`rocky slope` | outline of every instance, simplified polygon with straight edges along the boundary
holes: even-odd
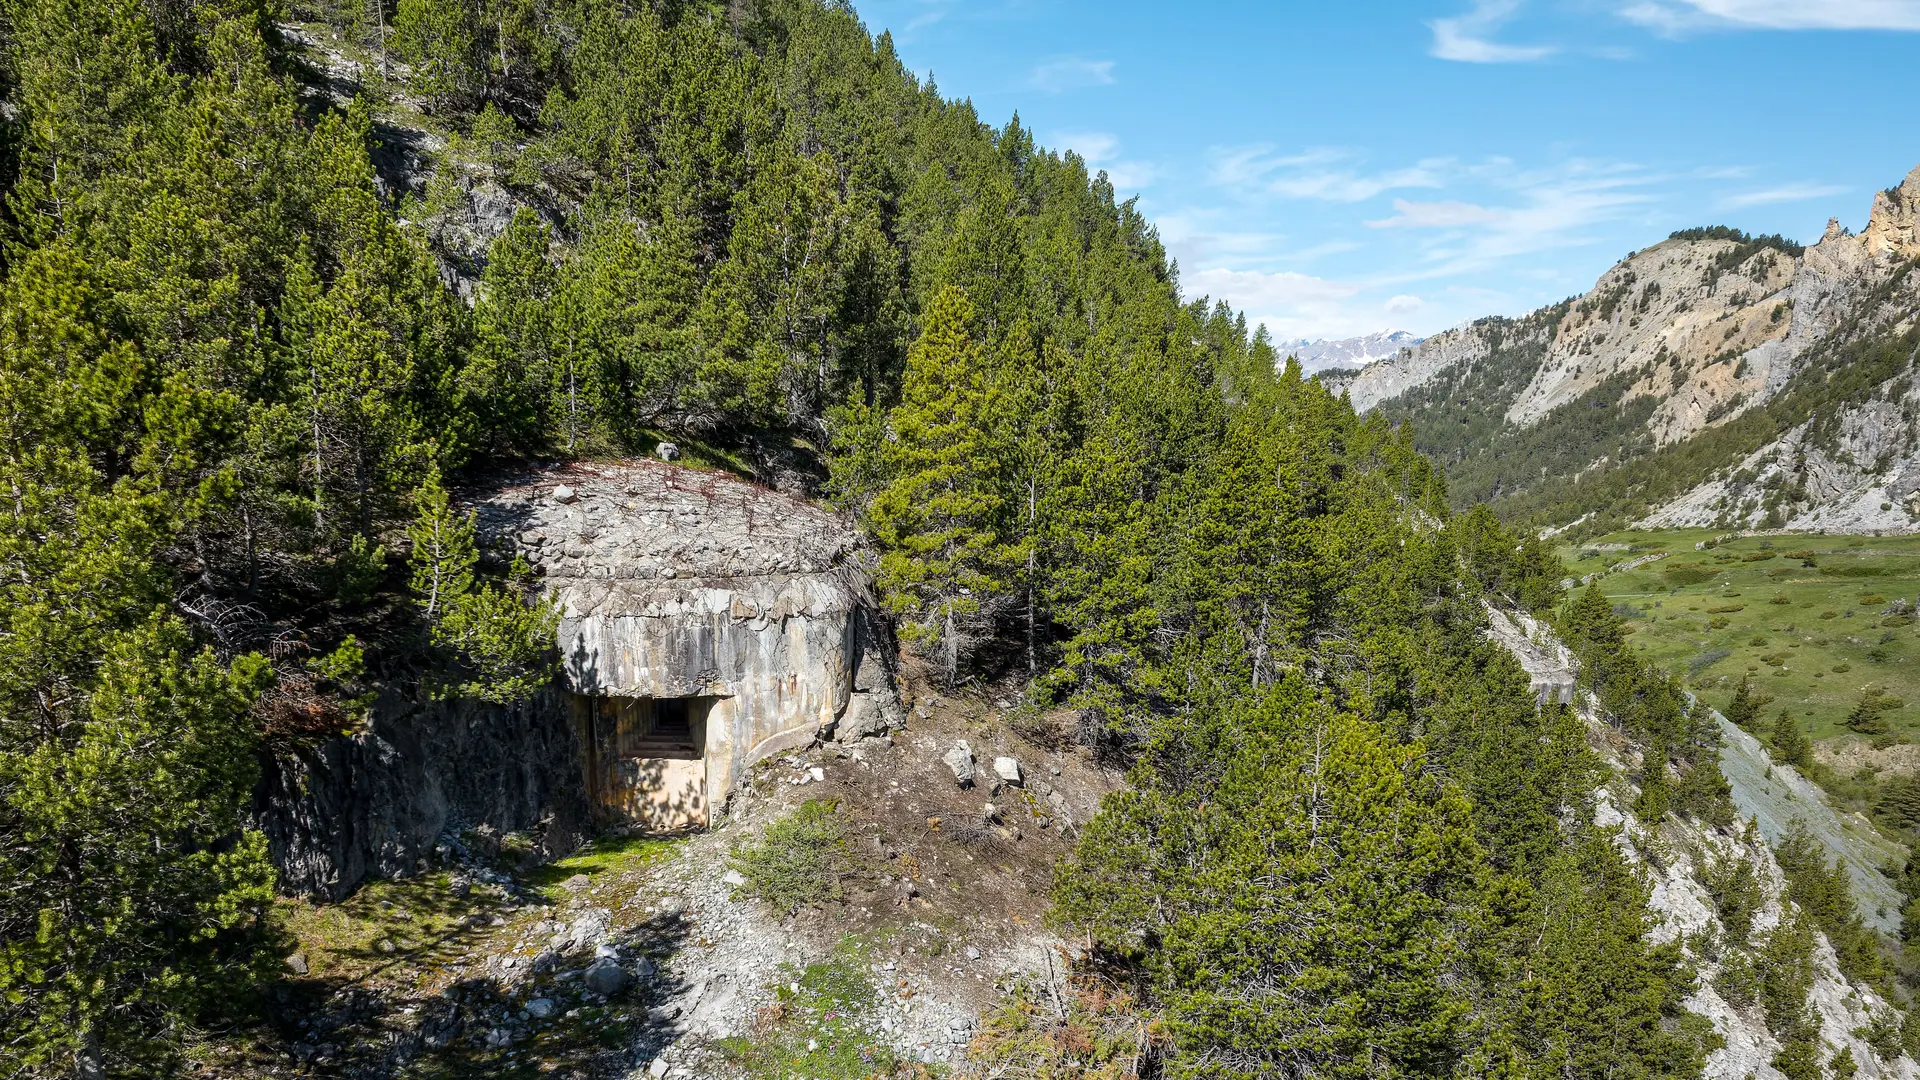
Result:
[[[664,838],[607,836],[552,866],[513,856],[526,836],[449,826],[424,873],[370,885],[342,905],[288,902],[299,950],[265,1004],[269,1025],[223,1047],[208,1076],[261,1077],[286,1074],[373,1078],[431,1075],[551,1075],[581,1079],[769,1076],[753,1063],[777,1057],[779,1075],[920,1075],[913,1068],[962,1065],[984,1015],[1018,979],[1051,988],[1063,981],[1069,947],[1044,927],[1053,867],[1121,778],[1085,749],[1026,738],[1046,726],[1013,728],[1006,703],[938,694],[909,674],[911,708],[894,727],[858,740],[821,742],[759,761],[712,830]],[[730,858],[811,799],[832,803],[847,844],[844,887],[837,899],[789,911],[756,896]]]
[[[1550,629],[1528,616],[1490,611],[1489,635],[1515,655],[1543,699],[1572,700],[1588,725],[1591,746],[1611,769],[1613,777],[1596,792],[1594,823],[1614,829],[1620,850],[1643,869],[1652,888],[1650,905],[1659,920],[1651,935],[1656,941],[1679,941],[1699,975],[1685,1008],[1709,1021],[1725,1045],[1708,1055],[1705,1080],[1783,1080],[1773,1061],[1781,1046],[1760,1007],[1729,1001],[1728,968],[1762,948],[1791,908],[1785,876],[1771,848],[1795,821],[1802,822],[1825,849],[1826,859],[1848,868],[1860,917],[1883,933],[1897,929],[1901,898],[1878,868],[1904,853],[1863,821],[1835,812],[1819,789],[1790,766],[1774,765],[1757,739],[1715,714],[1724,735],[1721,762],[1740,819],[1730,828],[1715,828],[1687,815],[1670,814],[1658,822],[1641,821],[1630,811],[1640,792],[1626,778],[1637,757],[1599,717],[1590,696],[1573,694],[1578,667]],[[1824,934],[1816,939],[1807,1004],[1818,1025],[1825,1059],[1849,1049],[1862,1077],[1912,1079],[1920,1070],[1909,1056],[1884,1054],[1868,1037],[1878,1022],[1883,1028],[1896,1013],[1878,991],[1848,979]],[[1709,882],[1709,869],[1745,860],[1759,880],[1763,897],[1744,939],[1729,932]]]
[[[1312,372],[1340,369],[1360,369],[1379,360],[1394,356],[1403,350],[1420,344],[1421,339],[1405,331],[1382,331],[1356,337],[1341,339],[1300,339],[1276,344],[1276,349],[1282,355],[1298,359],[1305,371]]]
[[[1694,489],[1647,518],[1648,523],[1697,525],[1760,520],[1831,529],[1920,529],[1920,503],[1906,509],[1920,483],[1920,432],[1903,364],[1836,400],[1820,391],[1837,370],[1858,366],[1868,346],[1895,340],[1915,326],[1920,290],[1910,270],[1920,255],[1920,172],[1917,167],[1902,184],[1876,195],[1868,228],[1854,236],[1833,221],[1820,241],[1807,248],[1773,237],[1752,238],[1726,229],[1689,230],[1621,260],[1579,300],[1517,320],[1485,319],[1438,335],[1358,373],[1348,389],[1355,406],[1413,420],[1422,446],[1448,464],[1497,458],[1538,430],[1555,431],[1552,442],[1580,444],[1587,433],[1612,423],[1632,435],[1627,442],[1594,438],[1594,456],[1558,465],[1544,479],[1564,478],[1683,446],[1758,410],[1768,413],[1685,463]],[[1513,493],[1519,482],[1506,475],[1475,493],[1494,498]],[[1460,430],[1420,437],[1419,430],[1431,416]],[[1483,368],[1498,368],[1499,378],[1473,377]],[[1531,335],[1510,333],[1516,325],[1530,325]],[[1768,496],[1786,487],[1795,497]]]

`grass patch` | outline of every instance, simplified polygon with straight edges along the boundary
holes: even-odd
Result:
[[[593,840],[566,857],[549,864],[533,867],[521,874],[524,879],[550,899],[556,899],[565,894],[560,884],[578,875],[587,875],[590,885],[599,878],[644,868],[665,860],[682,838],[636,837],[608,837]]]
[[[844,894],[843,883],[857,868],[834,802],[808,799],[787,816],[771,824],[758,844],[737,844],[727,862],[747,880],[743,891],[762,899],[785,914],[804,906],[837,899]]]
[[[899,1057],[881,1040],[879,1025],[882,997],[866,977],[866,949],[854,938],[843,939],[830,959],[801,968],[783,966],[784,985],[779,987],[773,1004],[759,1012],[748,1034],[720,1039],[716,1048],[752,1080],[866,1080],[881,1078],[931,1076],[926,1067]]]
[[[1860,693],[1859,683],[1837,676],[1865,671],[1889,695],[1920,702],[1920,624],[1881,625],[1896,614],[1861,605],[1862,595],[1913,598],[1920,590],[1920,537],[1757,537],[1722,539],[1724,532],[1703,529],[1615,534],[1560,550],[1573,577],[1604,571],[1617,552],[1601,551],[1584,560],[1579,556],[1597,543],[1663,547],[1675,554],[1667,561],[1630,571],[1607,573],[1599,582],[1611,603],[1643,607],[1660,602],[1659,617],[1636,623],[1633,645],[1656,664],[1682,674],[1707,703],[1724,709],[1745,669],[1764,678],[1779,707],[1790,707],[1810,738],[1817,740],[1852,734],[1844,724]],[[1920,742],[1920,708],[1886,713],[1894,735]],[[1747,556],[1770,549],[1798,563],[1819,559],[1819,569],[1795,565],[1786,576],[1769,576],[1769,569],[1783,569],[1781,558],[1748,561]],[[1822,573],[1829,568],[1848,570],[1841,574]],[[1870,591],[1862,579],[1873,575]],[[1711,550],[1696,546],[1714,540]],[[1718,557],[1726,562],[1703,567]]]
[[[437,873],[407,880],[372,880],[342,902],[327,905],[292,899],[280,900],[288,931],[294,936],[314,978],[353,980],[402,962],[417,964],[442,961],[458,955],[460,939],[468,932],[467,918],[487,906],[487,898],[476,890],[466,898],[457,897],[449,886],[450,874]]]

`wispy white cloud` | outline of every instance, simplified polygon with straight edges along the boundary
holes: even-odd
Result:
[[[1117,81],[1113,72],[1116,62],[1075,56],[1054,58],[1035,66],[1029,74],[1028,85],[1035,90],[1047,93],[1058,93],[1072,89],[1110,85]]]
[[[1276,156],[1271,145],[1260,145],[1215,149],[1210,176],[1214,183],[1237,190],[1243,195],[1260,195],[1294,199],[1310,199],[1344,203],[1360,202],[1395,189],[1440,187],[1455,165],[1450,159],[1426,159],[1408,167],[1371,172],[1358,169],[1359,155],[1336,148],[1317,148],[1298,155]]]
[[[1379,302],[1364,299],[1364,284],[1318,277],[1293,271],[1265,272],[1211,267],[1185,277],[1182,289],[1190,296],[1206,296],[1226,302],[1247,315],[1250,323],[1266,325],[1270,333],[1283,340],[1306,336],[1346,336],[1376,330],[1388,316]]]
[[[1739,209],[1763,205],[1810,200],[1844,193],[1848,189],[1842,185],[1801,183],[1785,185],[1773,188],[1730,195],[1721,199],[1719,205],[1725,209]]]
[[[1428,24],[1434,35],[1430,54],[1439,59],[1472,63],[1523,63],[1543,60],[1559,52],[1558,47],[1547,45],[1517,45],[1494,42],[1490,37],[1512,18],[1521,6],[1519,0],[1476,0],[1473,7],[1465,14],[1435,20]]]
[[[1117,135],[1102,131],[1063,132],[1051,140],[1057,145],[1073,150],[1093,168],[1105,172],[1116,189],[1123,192],[1133,192],[1151,186],[1159,173],[1157,166],[1150,162],[1125,159],[1120,154],[1121,141]]]
[[[1574,158],[1531,170],[1499,157],[1473,161],[1442,159],[1364,170],[1354,152],[1322,149],[1288,156],[1257,146],[1216,152],[1212,178],[1238,197],[1230,207],[1184,210],[1160,216],[1164,238],[1181,262],[1185,289],[1225,299],[1281,337],[1338,337],[1393,328],[1428,330],[1508,305],[1512,297],[1475,285],[1492,275],[1523,279],[1545,257],[1552,265],[1552,287],[1580,288],[1584,282],[1562,281],[1567,260],[1552,253],[1590,246],[1612,235],[1606,224],[1647,214],[1669,182],[1684,178],[1618,162]],[[1387,214],[1355,215],[1354,231],[1303,247],[1279,235],[1237,227],[1259,216],[1262,202],[1283,199],[1358,201],[1403,190]],[[1363,248],[1392,253],[1353,262],[1336,256]],[[1333,272],[1320,272],[1312,260],[1321,259]],[[1435,196],[1421,199],[1414,190],[1432,190]]]
[[[1675,34],[1716,27],[1785,30],[1883,30],[1920,31],[1920,0],[1634,0],[1620,9],[1622,17],[1662,33]]]
[[[1090,163],[1098,163],[1112,159],[1121,144],[1118,135],[1102,131],[1079,131],[1075,132],[1063,132],[1057,135],[1054,141],[1059,145],[1073,150]]]
[[[1379,276],[1377,283],[1425,280],[1479,272],[1520,256],[1585,246],[1595,242],[1592,227],[1641,212],[1658,197],[1651,188],[1667,178],[1627,164],[1575,159],[1544,169],[1514,170],[1508,162],[1493,162],[1473,168],[1471,176],[1507,198],[1486,202],[1394,200],[1394,216],[1365,222],[1375,228],[1431,231],[1418,263]]]
[[[1506,220],[1510,212],[1458,201],[1414,202],[1403,199],[1395,199],[1392,204],[1396,213],[1392,218],[1369,220],[1363,223],[1372,228],[1458,228],[1466,226],[1493,224]]]

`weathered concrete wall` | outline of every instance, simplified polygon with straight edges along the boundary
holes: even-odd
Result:
[[[254,820],[266,835],[285,890],[333,900],[342,898],[369,876],[402,876],[425,869],[442,832],[450,826],[489,827],[498,833],[531,832],[538,848],[552,855],[569,850],[588,834],[589,816],[573,722],[558,690],[547,690],[517,707],[473,701],[381,701],[366,732],[268,753],[255,794]]]
[[[496,487],[477,502],[484,532],[498,549],[525,558],[542,577],[544,589],[563,611],[559,635],[568,688],[580,694],[656,698],[699,697],[716,699],[707,717],[705,756],[708,806],[718,807],[747,767],[770,754],[812,741],[852,712],[860,724],[899,712],[889,679],[854,679],[868,650],[865,613],[870,603],[852,524],[810,503],[727,476],[645,460],[612,465],[576,466],[520,477]],[[879,695],[884,701],[855,701],[859,695]]]
[[[823,577],[744,582],[736,589],[702,587],[665,598],[594,581],[553,581],[552,594],[564,611],[560,637],[569,687],[579,693],[656,698],[711,697],[717,699],[707,719],[708,790],[718,797],[729,789],[737,772],[770,753],[811,741],[823,726],[831,725],[847,706],[859,644],[859,614],[848,594]]]
[[[880,733],[902,718],[884,650],[872,648],[867,615],[872,603],[852,526],[811,503],[725,476],[652,462],[560,468],[499,481],[474,493],[483,539],[497,555],[523,555],[541,576],[543,590],[563,611],[557,642],[565,662],[560,683],[516,708],[473,702],[382,702],[368,732],[273,754],[256,795],[256,812],[288,890],[341,897],[366,878],[422,870],[448,825],[531,833],[547,852],[566,851],[592,830],[596,813],[654,828],[704,823],[754,761],[829,733],[844,739]],[[590,711],[573,695],[708,699],[700,761],[645,756],[599,761],[597,776],[617,776],[631,791],[594,794],[582,738]]]

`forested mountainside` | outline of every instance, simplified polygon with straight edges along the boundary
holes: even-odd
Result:
[[[534,600],[522,567],[483,556],[456,496],[463,478],[521,460],[626,454],[672,435],[697,462],[826,492],[857,516],[878,554],[875,579],[902,638],[947,685],[1008,684],[1028,711],[1131,771],[1060,869],[1053,917],[1089,963],[1138,991],[1140,1042],[1051,1037],[1012,1048],[1027,1074],[1681,1076],[1697,1075],[1716,1038],[1683,1004],[1697,985],[1677,942],[1652,940],[1648,884],[1592,810],[1604,773],[1573,713],[1534,704],[1524,672],[1487,634],[1488,607],[1558,613],[1643,819],[1735,828],[1709,722],[1624,646],[1618,618],[1597,591],[1561,608],[1558,564],[1483,511],[1452,514],[1441,476],[1385,418],[1359,418],[1222,307],[1183,296],[1151,228],[1099,175],[919,83],[846,7],[810,1],[423,0],[282,9],[263,0],[13,0],[5,6],[4,290],[0,290],[0,589],[0,1056],[7,1076],[165,1075],[213,1035],[260,1023],[287,951],[265,839],[245,812],[262,762],[305,742],[355,735],[376,699],[523,699],[553,676],[553,612]],[[1808,1031],[1805,971],[1828,924],[1783,923],[1750,974],[1792,1080],[1879,1066],[1829,1054]],[[1897,977],[1871,943],[1850,955],[1850,974],[1898,996]],[[1874,1052],[1905,1060],[1891,1012]]]
[[[1587,294],[1516,320],[1487,319],[1442,334],[1364,371],[1350,387],[1354,405],[1413,425],[1417,445],[1447,468],[1456,506],[1488,501],[1509,519],[1544,526],[1574,522],[1603,531],[1646,516],[1653,523],[1908,531],[1918,526],[1920,475],[1905,467],[1920,453],[1909,395],[1920,288],[1912,270],[1919,259],[1920,169],[1876,196],[1869,226],[1857,237],[1833,224],[1813,247],[1717,228],[1686,230],[1617,264]]]

